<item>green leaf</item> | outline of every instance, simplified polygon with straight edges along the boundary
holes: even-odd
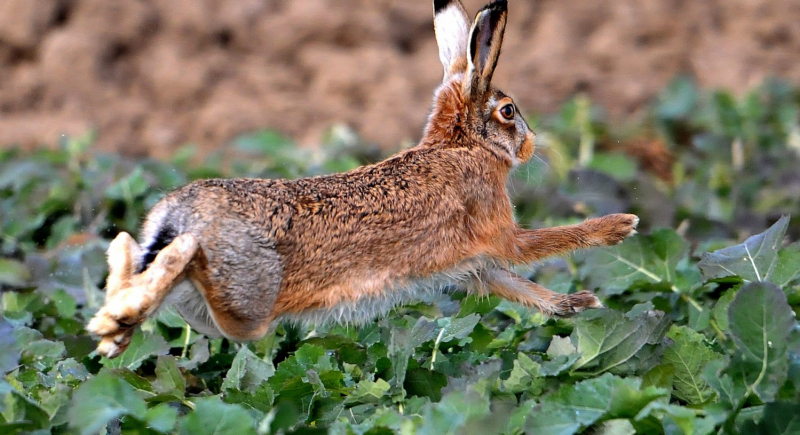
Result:
[[[195,409],[183,418],[180,423],[181,434],[192,435],[240,435],[255,434],[254,422],[249,413],[239,406],[222,402],[216,397],[197,399]]]
[[[687,118],[695,106],[697,99],[698,91],[692,79],[686,76],[679,76],[672,80],[664,90],[659,94],[656,112],[659,118],[672,121]]]
[[[736,288],[731,288],[724,293],[718,300],[715,305],[713,310],[713,314],[718,326],[721,330],[727,330],[729,326],[728,311],[730,304],[735,298],[737,290]]]
[[[593,435],[634,435],[637,433],[635,428],[629,419],[613,419],[602,422],[598,425]]]
[[[23,430],[30,430],[44,428],[48,426],[49,420],[49,416],[45,409],[41,406],[4,380],[0,379],[0,430],[7,430],[14,433],[14,429]],[[4,422],[10,423],[5,426]]]
[[[154,430],[164,433],[170,433],[174,429],[178,415],[178,411],[173,407],[166,403],[162,403],[147,410],[145,417],[146,422],[148,427]]]
[[[474,295],[470,294],[465,297],[461,302],[461,307],[456,317],[463,317],[475,313],[482,315],[484,315],[490,312],[500,303],[501,299],[497,297],[493,296]]]
[[[13,328],[9,322],[4,317],[0,316],[0,374],[4,374],[9,371],[13,370],[18,364],[20,353],[15,336],[12,333]]]
[[[100,359],[104,366],[110,368],[127,368],[131,370],[135,370],[146,360],[152,356],[163,355],[169,352],[170,347],[162,336],[155,334],[142,332],[141,328],[136,328],[128,348],[118,357],[114,359],[109,359],[104,357]]]
[[[187,370],[195,369],[199,365],[206,362],[210,357],[208,339],[204,337],[200,337],[192,345],[189,351],[189,359],[181,359],[178,363],[179,366]]]
[[[676,270],[678,263],[689,253],[689,244],[673,230],[659,229],[648,235],[638,234],[615,246],[592,249],[586,253],[586,260],[580,271],[581,277],[587,280],[589,288],[599,288],[605,293],[611,295],[622,293],[638,283],[665,284],[672,285],[677,281]]]
[[[430,404],[420,411],[421,423],[413,433],[421,435],[441,435],[475,433],[470,428],[468,423],[490,415],[489,399],[471,389],[466,391],[454,391],[444,396],[440,402]]]
[[[542,369],[540,365],[525,354],[520,352],[515,360],[509,377],[501,382],[504,391],[515,394],[528,391],[535,396],[541,394],[546,380],[542,377]]]
[[[451,317],[439,319],[439,323],[440,325],[444,324],[443,330],[439,334],[437,340],[441,342],[447,342],[456,339],[460,340],[462,346],[480,320],[480,315],[475,313],[461,317]]]
[[[666,337],[674,341],[664,350],[663,361],[673,366],[673,385],[675,396],[688,403],[694,405],[705,403],[715,396],[715,392],[701,377],[704,369],[709,362],[723,358],[714,352],[705,345],[704,336],[685,326],[678,326],[672,325]]]
[[[611,419],[623,417],[631,418],[635,416],[652,401],[665,398],[668,394],[666,390],[652,387],[640,391],[641,381],[636,378],[622,378],[609,374],[605,374],[599,377],[583,381],[576,384],[563,386],[556,392],[542,398],[528,419],[527,433],[539,435],[565,435],[574,434],[602,419]]]
[[[800,403],[778,402],[774,402],[766,404],[762,418],[758,423],[751,421],[745,424],[741,431],[743,433],[757,435],[800,434]]]
[[[159,356],[157,362],[155,371],[156,379],[152,384],[153,389],[156,393],[163,394],[170,394],[180,398],[184,398],[184,391],[186,386],[186,382],[179,368],[175,357],[169,355],[164,356]]]
[[[672,404],[666,403],[666,401],[652,401],[645,406],[634,419],[638,422],[646,421],[648,417],[654,420],[661,423],[661,430],[667,434],[706,435],[712,433],[715,427],[715,422],[711,417],[699,418],[696,410]]]
[[[69,425],[85,435],[97,433],[106,423],[115,418],[125,415],[129,415],[141,420],[146,417],[146,406],[144,400],[137,395],[133,387],[121,379],[105,371],[101,371],[97,376],[84,383],[74,392],[69,411]]]
[[[251,351],[248,347],[243,345],[234,359],[222,385],[222,389],[236,388],[242,391],[253,392],[263,383],[267,382],[270,377],[276,372],[271,363],[261,359]]]
[[[383,399],[390,388],[390,384],[382,379],[378,379],[377,381],[363,380],[357,384],[354,390],[350,394],[345,401],[345,404],[358,403],[378,403]]]
[[[120,200],[128,202],[132,202],[134,198],[138,197],[145,193],[149,187],[149,182],[145,179],[143,170],[141,166],[137,166],[129,175],[121,179],[107,188],[106,193],[107,198],[115,200]]]
[[[777,222],[764,232],[747,238],[744,243],[715,251],[711,253],[704,253],[698,265],[701,270],[703,278],[707,280],[732,276],[738,276],[747,281],[754,282],[770,280],[775,272],[779,249],[781,245],[789,223],[789,216],[783,216]],[[785,279],[787,275],[783,267],[779,274],[780,279]]]
[[[226,390],[223,400],[227,403],[236,404],[240,404],[263,413],[269,412],[272,408],[275,398],[275,393],[268,383],[263,383],[252,393],[244,392],[234,388],[230,388]]]
[[[407,371],[403,385],[408,395],[413,396],[429,397],[433,401],[439,401],[442,397],[441,390],[447,383],[447,379],[445,375],[419,367]]]
[[[609,370],[628,362],[640,352],[658,351],[663,349],[663,339],[670,322],[663,312],[657,311],[644,312],[634,319],[628,319],[622,312],[606,309],[588,312],[581,315],[575,320],[575,328],[571,336],[581,356],[573,367],[573,371],[580,368],[591,369],[598,373]],[[644,371],[650,368],[643,364],[637,371]]]
[[[730,371],[741,374],[748,386],[748,390],[755,392],[763,402],[772,401],[786,378],[788,370],[787,350],[791,333],[796,324],[794,313],[788,304],[785,294],[772,283],[752,283],[741,288],[729,308],[730,332],[738,349],[730,365]]]
[[[30,272],[27,266],[21,262],[12,259],[0,258],[0,286],[5,285],[20,287],[24,286],[30,279]]]
[[[620,181],[628,181],[634,179],[637,173],[637,164],[632,158],[625,154],[616,152],[612,153],[596,153],[587,167],[607,174]]]
[[[780,287],[785,287],[797,281],[800,277],[800,251],[800,243],[794,243],[785,247],[778,252],[778,257],[773,270],[768,279]]]

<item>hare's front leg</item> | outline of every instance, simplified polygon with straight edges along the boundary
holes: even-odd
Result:
[[[139,274],[134,274],[135,260],[141,256],[141,247],[126,233],[121,233],[110,245],[108,253],[110,270],[107,287],[106,302],[87,326],[86,330],[102,338],[97,350],[99,354],[109,357],[115,357],[125,350],[130,342],[134,327],[138,325],[155,312],[161,304],[169,291],[184,274],[186,266],[192,259],[198,248],[197,240],[190,234],[184,234],[174,239],[169,245],[162,249],[145,271]]]
[[[516,263],[531,263],[550,256],[561,254],[578,249],[599,246],[608,246],[618,244],[626,238],[636,233],[635,229],[639,221],[637,216],[630,214],[613,214],[586,220],[580,224],[531,230],[519,228],[514,234],[510,244],[506,244],[501,255]]]
[[[485,289],[498,296],[537,309],[546,315],[569,316],[591,308],[599,308],[603,305],[591,292],[583,291],[573,294],[565,294],[557,293],[505,269],[492,269],[481,275],[481,282]]]

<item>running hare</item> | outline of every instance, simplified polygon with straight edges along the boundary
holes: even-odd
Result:
[[[173,304],[191,326],[202,333],[238,340],[258,340],[278,319],[365,322],[397,305],[443,289],[454,284],[480,294],[491,293],[554,315],[566,315],[602,305],[592,293],[558,294],[513,273],[508,267],[581,248],[616,244],[634,233],[639,218],[630,214],[612,214],[575,225],[533,230],[520,228],[514,220],[505,180],[512,168],[532,157],[535,137],[511,98],[490,84],[500,51],[507,17],[507,1],[497,0],[485,6],[471,23],[460,0],[434,0],[435,33],[444,70],[443,81],[434,94],[433,106],[420,144],[382,162],[340,174],[293,180],[223,179],[197,181],[167,195],[150,212],[143,226],[141,247],[125,232],[110,244],[106,302],[86,328],[101,338],[98,353],[112,358],[127,348],[134,329],[165,302]]]

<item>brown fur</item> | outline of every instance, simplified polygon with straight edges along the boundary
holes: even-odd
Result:
[[[513,166],[532,157],[535,136],[519,113],[506,120],[498,110],[513,101],[489,84],[500,49],[506,17],[506,2],[497,0],[480,11],[471,29],[468,52],[456,58],[444,56],[446,79],[437,92],[422,142],[384,161],[341,174],[293,180],[234,179],[197,181],[172,193],[153,208],[144,226],[144,249],[123,232],[109,250],[110,273],[107,302],[86,329],[104,338],[97,352],[114,357],[124,350],[133,328],[155,311],[181,279],[187,279],[201,295],[216,328],[227,337],[247,341],[264,335],[279,316],[297,318],[352,304],[376,304],[385,299],[393,303],[392,292],[411,291],[453,274],[459,282],[469,276],[470,287],[537,308],[548,314],[566,315],[602,305],[588,291],[572,295],[557,294],[509,271],[507,267],[580,248],[616,244],[634,232],[638,217],[627,214],[610,215],[570,226],[535,230],[522,229],[515,223],[505,181]],[[156,250],[154,241],[171,230],[177,233],[148,266],[144,258]],[[437,38],[442,45],[454,26],[470,26],[458,20],[437,22]],[[440,12],[449,7],[464,8],[456,1],[434,3]],[[190,290],[182,296],[191,302],[194,293]],[[467,53],[476,53],[468,62]],[[467,35],[465,27],[456,31]],[[132,270],[143,267],[138,275]]]

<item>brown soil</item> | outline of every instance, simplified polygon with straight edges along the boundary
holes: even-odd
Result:
[[[1,0],[0,5],[0,144],[54,144],[61,133],[76,135],[96,128],[100,148],[134,154],[167,155],[178,145],[191,141],[206,149],[222,146],[236,134],[267,127],[277,129],[303,143],[315,143],[324,129],[335,123],[347,123],[366,139],[390,148],[419,136],[432,91],[441,75],[433,34],[430,2],[422,0],[235,0]],[[578,90],[616,114],[628,113],[649,100],[678,72],[692,73],[702,86],[723,87],[740,91],[756,84],[769,74],[800,81],[800,3],[796,0],[664,0],[532,1],[512,0],[506,43],[495,81],[529,111],[549,112]],[[467,8],[475,12],[484,0],[466,0]]]

